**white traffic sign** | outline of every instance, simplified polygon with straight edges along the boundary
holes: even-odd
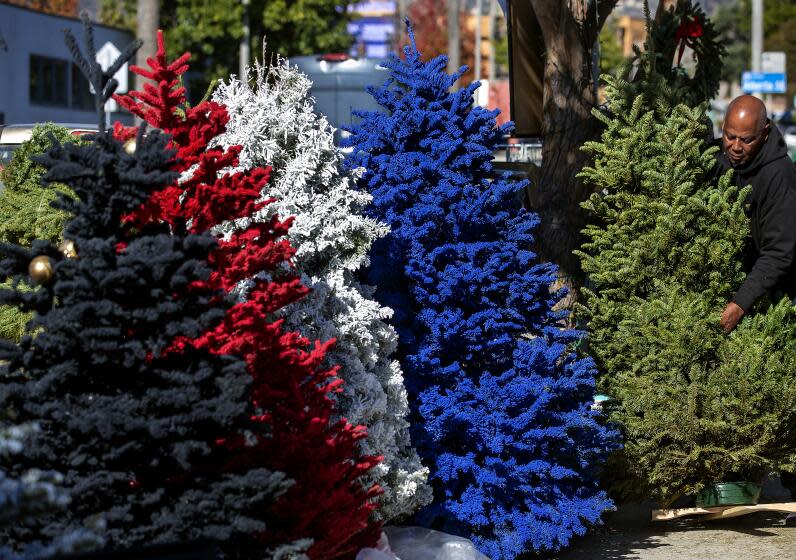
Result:
[[[112,42],[107,42],[97,51],[96,60],[104,70],[107,70],[119,56],[121,52]],[[126,93],[128,90],[128,63],[124,63],[118,71],[114,74],[113,78],[117,80],[118,86],[115,93]],[[105,111],[109,113],[119,111],[118,104],[111,98],[105,103]]]
[[[774,51],[770,52],[763,52],[761,58],[761,69],[762,73],[771,74],[782,74],[786,73],[786,52],[781,52]]]

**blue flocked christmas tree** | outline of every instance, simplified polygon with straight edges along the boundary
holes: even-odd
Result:
[[[363,120],[351,130],[350,144],[354,149],[347,164],[366,169],[361,185],[373,195],[372,217],[391,225],[392,233],[374,244],[367,280],[377,287],[376,298],[394,310],[412,412],[412,439],[431,471],[436,501],[417,516],[419,523],[471,538],[492,560],[512,559],[529,550],[557,550],[568,543],[573,534],[581,534],[612,505],[594,477],[607,453],[616,446],[616,432],[600,423],[598,413],[591,409],[595,370],[591,360],[578,358],[572,349],[582,334],[560,327],[561,314],[551,308],[562,294],[549,291],[556,277],[555,265],[539,263],[530,248],[539,216],[520,207],[519,196],[526,183],[492,178],[492,152],[510,125],[496,127],[496,112],[472,106],[477,82],[457,91],[449,91],[466,68],[448,76],[445,56],[423,62],[410,27],[410,45],[404,48],[405,60],[395,55],[383,63],[391,78],[380,88],[368,88],[384,111],[355,113]]]

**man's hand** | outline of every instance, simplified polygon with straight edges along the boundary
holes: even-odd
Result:
[[[728,303],[723,312],[720,323],[725,333],[730,333],[737,325],[745,313],[743,309],[734,302]]]

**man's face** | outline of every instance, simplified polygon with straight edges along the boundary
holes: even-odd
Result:
[[[748,164],[761,149],[767,138],[770,125],[767,123],[761,127],[758,119],[748,113],[740,112],[735,114],[730,114],[724,124],[723,133],[723,147],[732,167],[739,167]]]

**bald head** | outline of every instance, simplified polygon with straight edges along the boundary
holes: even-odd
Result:
[[[728,107],[725,117],[723,131],[723,144],[724,150],[732,166],[736,167],[745,165],[751,161],[760,150],[767,139],[770,126],[767,117],[766,107],[760,99],[750,95],[743,95],[733,100]]]
[[[765,105],[759,98],[749,95],[743,95],[734,99],[729,105],[726,114],[725,120],[739,122],[748,123],[761,130],[767,124],[767,113]]]

